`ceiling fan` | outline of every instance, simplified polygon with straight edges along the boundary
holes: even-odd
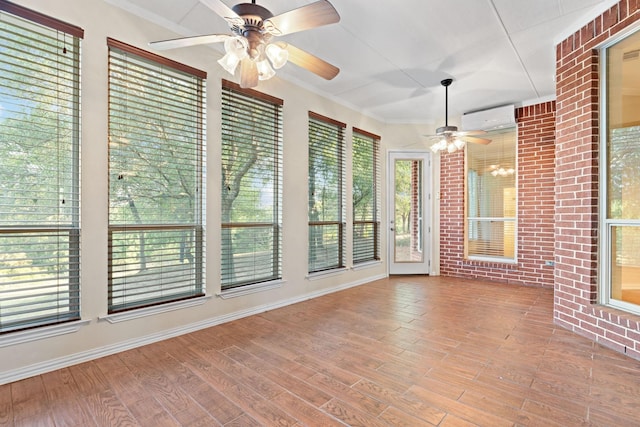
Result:
[[[171,49],[204,44],[223,42],[226,54],[217,62],[232,75],[240,65],[240,87],[250,88],[257,86],[259,80],[267,80],[275,75],[274,69],[280,68],[288,61],[308,70],[328,80],[333,78],[340,72],[337,67],[284,41],[272,42],[273,36],[281,36],[330,24],[339,22],[340,16],[328,0],[320,0],[275,16],[268,9],[256,4],[256,0],[249,3],[241,3],[229,8],[220,0],[200,0],[200,2],[227,21],[233,34],[212,34],[150,42],[150,46],[159,50]]]
[[[486,145],[490,143],[491,139],[482,138],[477,136],[487,134],[484,130],[458,131],[457,126],[448,126],[448,88],[454,79],[445,79],[440,82],[445,88],[445,125],[436,129],[436,134],[428,137],[437,141],[431,147],[432,151],[436,152],[441,151],[446,151],[450,153],[454,152],[460,149],[464,148],[466,142]]]

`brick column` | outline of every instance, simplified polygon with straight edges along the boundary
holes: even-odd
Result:
[[[635,358],[640,359],[640,316],[632,315],[597,304],[598,290],[604,278],[598,278],[598,259],[599,222],[599,150],[605,148],[599,137],[600,114],[599,79],[600,68],[598,46],[640,19],[638,0],[623,0],[583,27],[558,45],[556,49],[557,65],[556,175],[555,254],[556,258],[554,319],[557,324]]]

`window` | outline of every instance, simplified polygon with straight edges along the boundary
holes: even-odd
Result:
[[[81,29],[4,1],[0,1],[0,333],[75,320],[80,318],[79,295],[80,224],[79,219],[79,153],[80,149],[79,108],[80,95],[79,76],[80,40],[84,35]]]
[[[108,311],[112,313],[203,295],[203,143],[204,111],[203,106],[205,73],[108,38],[109,56],[109,232]]]
[[[419,269],[423,268],[426,254],[423,245],[425,235],[424,230],[425,214],[424,191],[424,166],[427,160],[423,154],[413,155],[408,152],[396,155],[394,153],[391,166],[392,182],[394,189],[392,215],[393,262],[392,267],[405,272],[411,269],[412,264],[416,265]]]
[[[493,141],[489,145],[467,144],[466,155],[466,217],[466,257],[472,259],[515,261],[516,223],[516,179],[517,175],[516,154],[517,131],[513,128],[490,132],[487,137]]]
[[[353,263],[357,264],[380,259],[379,242],[380,227],[379,214],[379,163],[380,137],[354,127],[352,141],[353,146],[352,173],[353,186],[352,190],[353,204]]]
[[[222,190],[221,198],[222,220],[222,290],[281,279],[281,206],[282,172],[282,100],[261,93],[254,90],[243,89],[234,83],[223,80],[222,101]]]
[[[606,132],[602,139],[607,144],[603,149],[605,175],[603,180],[606,184],[603,203],[606,208],[603,225],[604,246],[602,252],[605,256],[606,273],[602,276],[606,278],[603,298],[604,302],[621,309],[640,314],[640,173],[640,73],[640,32],[636,32],[606,48],[604,52],[606,67],[604,83],[606,96],[604,108],[606,120]]]
[[[309,172],[308,176],[309,194],[309,273],[341,268],[345,267],[345,196],[344,177],[345,171],[344,154],[344,130],[347,125],[311,112],[309,112]]]

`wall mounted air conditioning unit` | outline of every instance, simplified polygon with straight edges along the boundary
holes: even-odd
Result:
[[[489,131],[505,128],[516,127],[515,112],[515,105],[508,105],[465,114],[461,118],[461,130],[482,130]]]

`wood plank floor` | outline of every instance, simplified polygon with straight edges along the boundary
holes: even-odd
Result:
[[[455,279],[410,276],[394,277],[75,366],[0,387],[0,425],[31,426],[363,426],[640,426],[640,363],[552,325],[553,290]]]

